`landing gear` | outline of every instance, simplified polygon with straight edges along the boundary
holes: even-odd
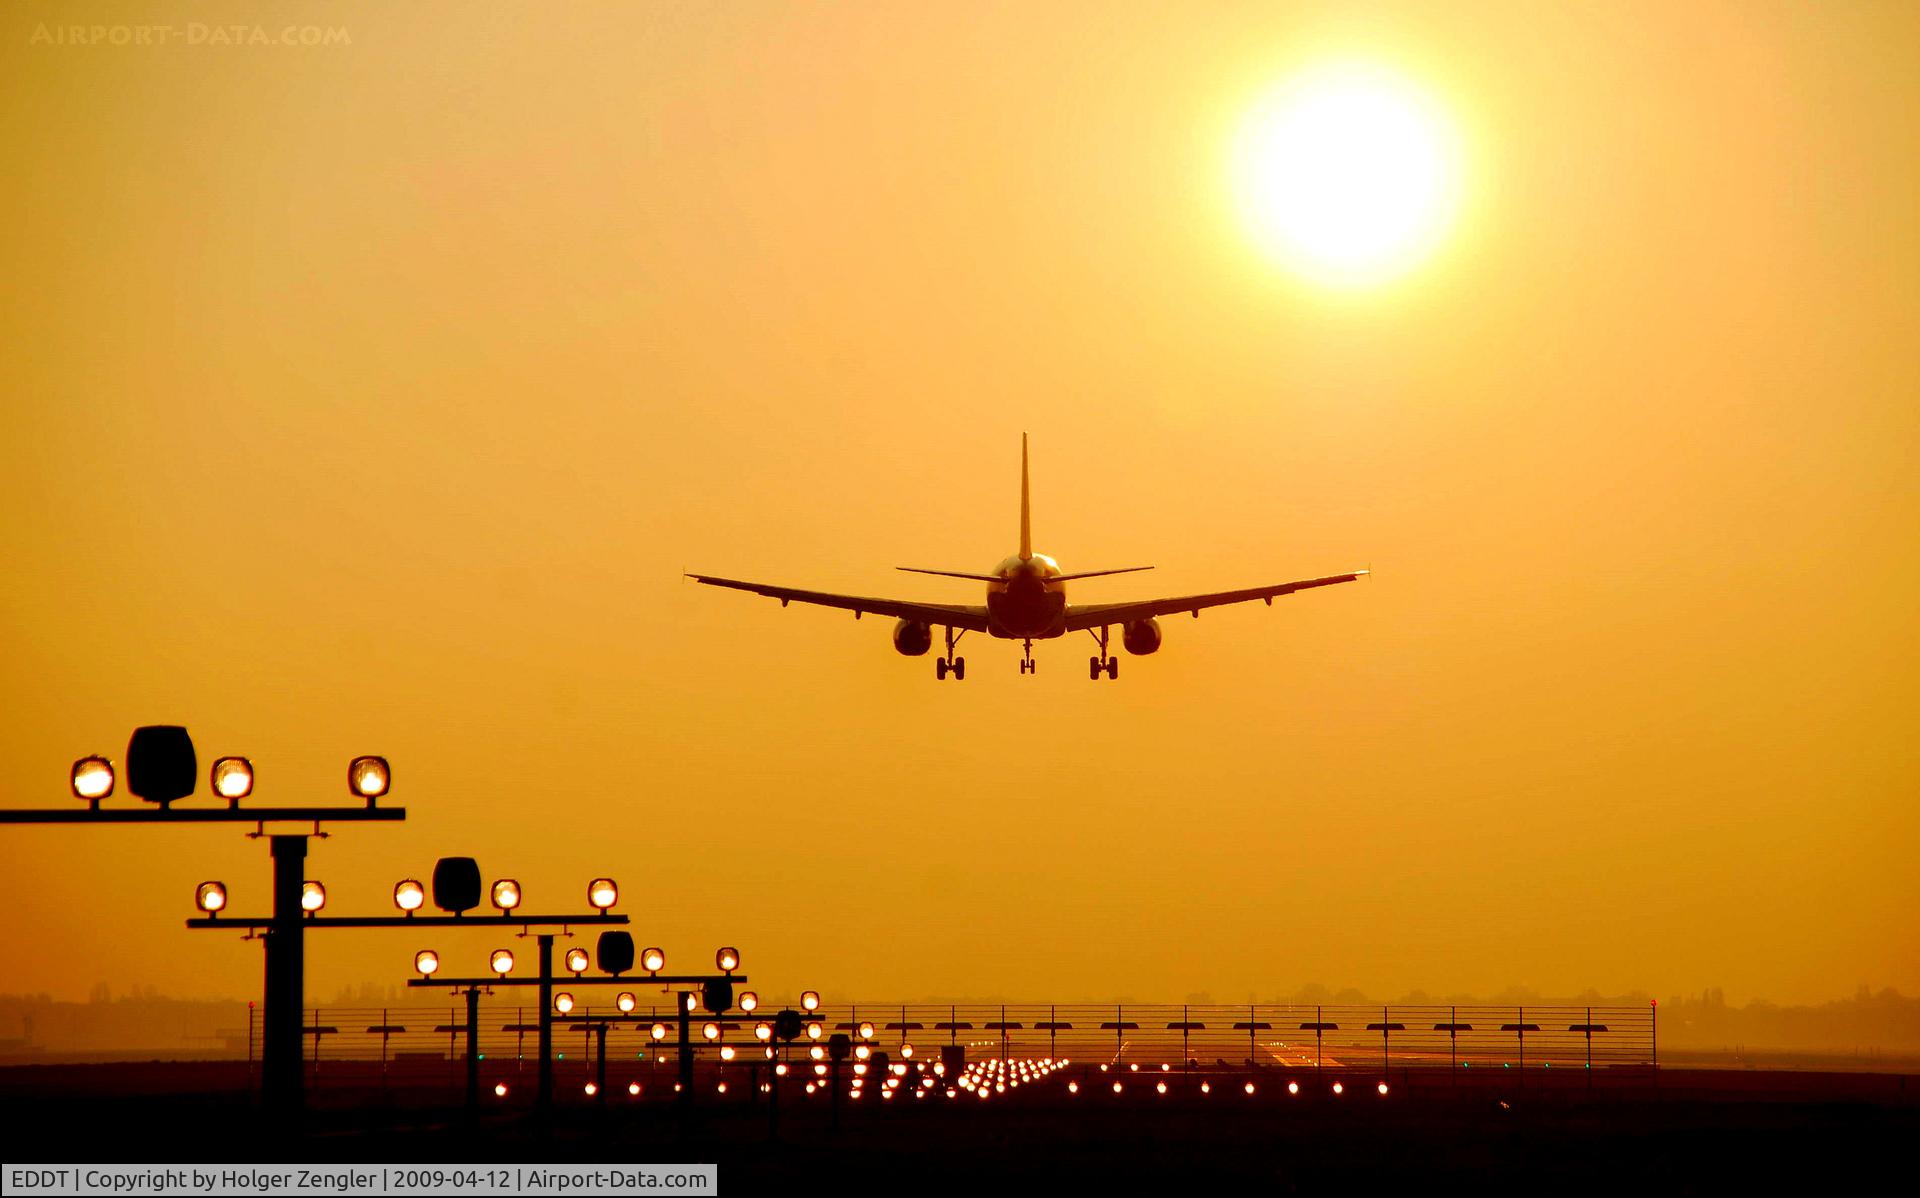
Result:
[[[965,674],[965,658],[954,656],[954,649],[960,638],[966,633],[964,629],[958,633],[950,626],[945,629],[945,655],[936,661],[936,680],[944,680],[950,675],[955,681],[964,680]]]
[[[1099,648],[1099,654],[1089,658],[1089,680],[1098,680],[1104,672],[1110,680],[1117,679],[1118,673],[1118,659],[1108,653],[1109,630],[1106,626],[1096,630],[1089,629]]]
[[[1037,665],[1032,656],[1032,639],[1025,639],[1023,643],[1023,659],[1019,664],[1020,673],[1024,675],[1035,674]]]

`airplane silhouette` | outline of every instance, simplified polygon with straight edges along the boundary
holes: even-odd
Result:
[[[938,604],[845,595],[782,587],[690,573],[686,576],[704,584],[734,589],[779,599],[783,607],[793,601],[853,611],[856,619],[868,612],[898,618],[892,635],[895,649],[905,656],[922,656],[931,649],[934,626],[944,629],[945,653],[936,662],[936,679],[965,678],[965,658],[954,656],[954,648],[968,631],[1023,642],[1022,675],[1036,672],[1032,643],[1086,630],[1100,650],[1089,661],[1089,678],[1117,678],[1119,661],[1108,652],[1110,629],[1119,626],[1124,649],[1135,656],[1155,653],[1164,639],[1157,617],[1217,606],[1273,598],[1308,589],[1353,581],[1367,574],[1367,570],[1255,588],[1121,603],[1067,604],[1065,582],[1150,569],[1143,566],[1063,573],[1054,558],[1032,551],[1027,443],[1023,433],[1022,450],[1019,550],[986,574],[896,566],[896,570],[986,582],[985,605]]]

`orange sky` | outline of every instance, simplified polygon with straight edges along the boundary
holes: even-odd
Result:
[[[58,806],[74,756],[123,751],[135,723],[187,722],[204,755],[251,754],[265,802],[342,802],[349,755],[388,754],[408,824],[340,829],[312,859],[339,912],[384,912],[391,882],[456,852],[524,882],[531,906],[572,904],[595,873],[619,876],[639,935],[691,963],[732,942],[768,991],[1236,1000],[1319,981],[1387,994],[1531,987],[1825,1000],[1864,983],[1920,990],[1920,752],[1920,498],[1912,479],[1920,425],[1920,10],[1909,4],[573,5],[306,4],[273,13],[349,31],[343,47],[45,44],[67,7],[22,1],[0,11],[0,388],[0,803]],[[1335,296],[1254,252],[1227,182],[1234,122],[1277,79],[1331,55],[1374,59],[1415,80],[1452,115],[1468,161],[1461,220],[1435,260],[1396,285]],[[1,830],[7,989],[80,997],[99,979],[190,996],[257,992],[258,948],[182,930],[196,881],[224,877],[241,912],[265,907],[267,854],[235,829]],[[683,584],[683,568],[809,586],[978,603],[973,583],[892,574],[895,563],[982,570],[1014,548],[1019,433],[1034,437],[1036,546],[1072,569],[1154,563],[1157,573],[1077,583],[1079,601],[1281,581],[1372,565],[1364,583],[1166,622],[1166,649],[1093,686],[1084,638],[1045,645],[1031,679],[1006,643],[970,643],[964,685],[891,652],[887,625]],[[309,993],[407,976],[412,938],[335,932],[312,942]],[[92,22],[253,22],[256,5],[100,5]],[[493,939],[471,933],[436,945],[477,969]]]

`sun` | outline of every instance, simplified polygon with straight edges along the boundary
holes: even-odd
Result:
[[[1366,287],[1403,275],[1429,256],[1456,217],[1461,191],[1457,137],[1438,107],[1414,83],[1372,64],[1343,63],[1310,68],[1282,84],[1255,106],[1238,131],[1233,158],[1235,192],[1244,220],[1263,249],[1304,276],[1335,287]]]

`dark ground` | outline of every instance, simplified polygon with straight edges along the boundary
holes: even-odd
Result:
[[[1214,1093],[1158,1096],[1136,1078],[1119,1098],[1097,1072],[1070,1098],[1056,1083],[989,1100],[844,1101],[836,1133],[824,1097],[783,1100],[779,1143],[769,1142],[766,1104],[745,1101],[746,1086],[683,1115],[669,1097],[632,1100],[623,1091],[604,1110],[584,1101],[569,1077],[551,1130],[544,1133],[519,1102],[532,1088],[516,1077],[515,1104],[493,1102],[476,1128],[444,1102],[445,1082],[336,1076],[322,1079],[302,1136],[278,1137],[263,1123],[236,1066],[150,1063],[0,1069],[0,1120],[9,1164],[31,1160],[403,1163],[718,1163],[722,1193],[759,1193],[825,1179],[853,1191],[1017,1193],[1118,1187],[1122,1193],[1222,1185],[1268,1192],[1373,1192],[1407,1185],[1588,1193],[1637,1187],[1661,1194],[1814,1188],[1823,1193],[1871,1178],[1900,1192],[1913,1188],[1920,1134],[1920,1076],[1681,1070],[1603,1078],[1589,1091],[1582,1076],[1488,1076],[1462,1084],[1444,1074],[1397,1074],[1385,1099],[1373,1091],[1376,1075],[1349,1075],[1347,1094],[1335,1099],[1307,1073],[1302,1096],[1288,1097],[1282,1076],[1264,1079],[1255,1097],[1222,1085]]]

